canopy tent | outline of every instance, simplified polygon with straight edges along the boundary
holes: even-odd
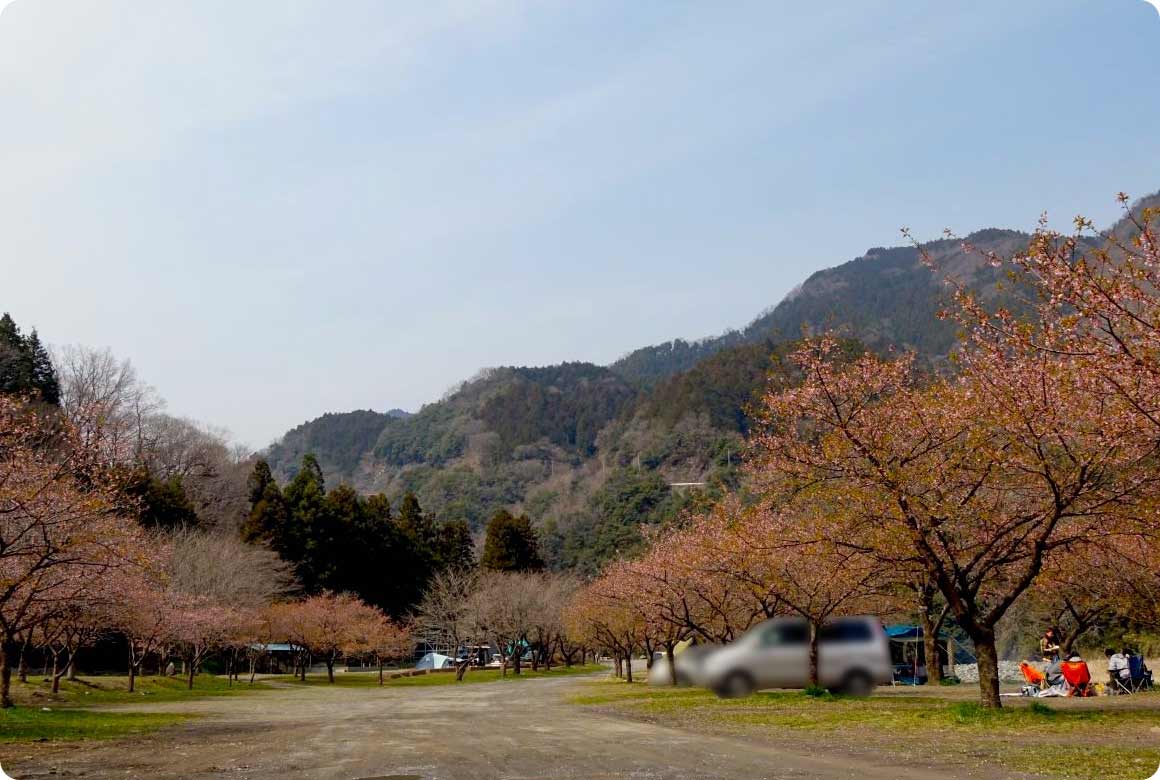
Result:
[[[453,659],[448,656],[433,652],[428,652],[415,664],[415,669],[444,669],[453,667],[454,663]]]
[[[891,646],[891,654],[895,669],[895,677],[897,681],[907,684],[918,684],[926,680],[924,634],[921,626],[908,624],[897,624],[884,627]],[[974,663],[976,659],[967,646],[962,641],[944,632],[940,632],[938,637],[939,661],[949,665]]]

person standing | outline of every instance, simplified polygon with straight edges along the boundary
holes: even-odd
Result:
[[[1044,662],[1049,664],[1058,660],[1060,648],[1054,628],[1048,627],[1040,640],[1040,653]]]

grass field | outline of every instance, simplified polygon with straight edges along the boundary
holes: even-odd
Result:
[[[25,707],[17,707],[0,711],[0,743],[100,739],[108,739],[129,736],[148,732],[186,720],[189,716],[175,714],[107,712],[76,709],[43,710]]]
[[[187,680],[183,677],[138,677],[132,694],[128,690],[128,678],[124,676],[82,676],[76,681],[61,680],[59,694],[51,693],[51,683],[39,677],[30,676],[28,683],[21,683],[14,678],[12,685],[13,698],[18,705],[61,707],[68,707],[148,701],[174,701],[193,697],[235,695],[267,688],[260,680],[252,685],[244,680],[231,686],[226,679],[204,674],[196,676],[193,691],[187,690]]]
[[[762,693],[743,699],[720,699],[709,692],[696,689],[667,689],[604,681],[592,683],[590,691],[572,698],[574,704],[608,709],[627,717],[736,735],[745,734],[808,744],[823,736],[827,745],[842,746],[854,753],[879,751],[904,761],[913,758],[973,765],[997,764],[1006,769],[1059,778],[1137,780],[1150,776],[1160,763],[1160,693],[1135,698],[1074,700],[1051,703],[1015,700],[1002,710],[985,710],[973,702],[930,695],[883,694],[862,700],[830,695],[812,697],[796,691]]]

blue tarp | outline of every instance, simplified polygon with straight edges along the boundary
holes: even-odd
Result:
[[[921,627],[916,625],[902,624],[885,626],[885,631],[889,640],[900,641],[916,641],[921,639],[923,635]],[[962,641],[956,639],[954,647],[955,653],[954,663],[973,663],[975,659],[972,653],[964,646]],[[945,646],[946,641],[952,637],[944,632],[940,632],[939,642]]]

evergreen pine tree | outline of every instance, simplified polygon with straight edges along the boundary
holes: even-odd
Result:
[[[300,470],[287,486],[283,494],[287,511],[287,520],[284,531],[278,540],[279,551],[286,559],[295,563],[299,579],[307,592],[315,592],[320,586],[319,579],[322,562],[318,554],[319,536],[325,535],[328,529],[325,484],[320,465],[313,454],[306,454],[303,458]]]
[[[34,328],[26,342],[26,352],[29,365],[31,386],[39,392],[42,400],[46,403],[59,406],[61,391],[54,365],[48,352],[40,340],[37,332]]]
[[[515,516],[506,510],[501,509],[494,515],[487,528],[484,548],[480,563],[483,568],[499,571],[536,571],[543,568],[543,561],[539,553],[537,535],[527,515]]]
[[[258,459],[255,463],[254,467],[247,480],[247,488],[251,508],[260,502],[266,491],[267,486],[275,482],[269,463],[264,459]]]
[[[32,390],[32,367],[27,343],[15,322],[7,312],[0,317],[0,393],[25,393]]]
[[[462,520],[445,522],[438,528],[437,541],[437,559],[436,564],[438,568],[469,568],[475,566],[475,544],[468,524]]]
[[[433,552],[436,534],[434,525],[429,518],[425,517],[415,494],[409,491],[403,497],[396,523],[402,532],[411,537],[417,545]]]

